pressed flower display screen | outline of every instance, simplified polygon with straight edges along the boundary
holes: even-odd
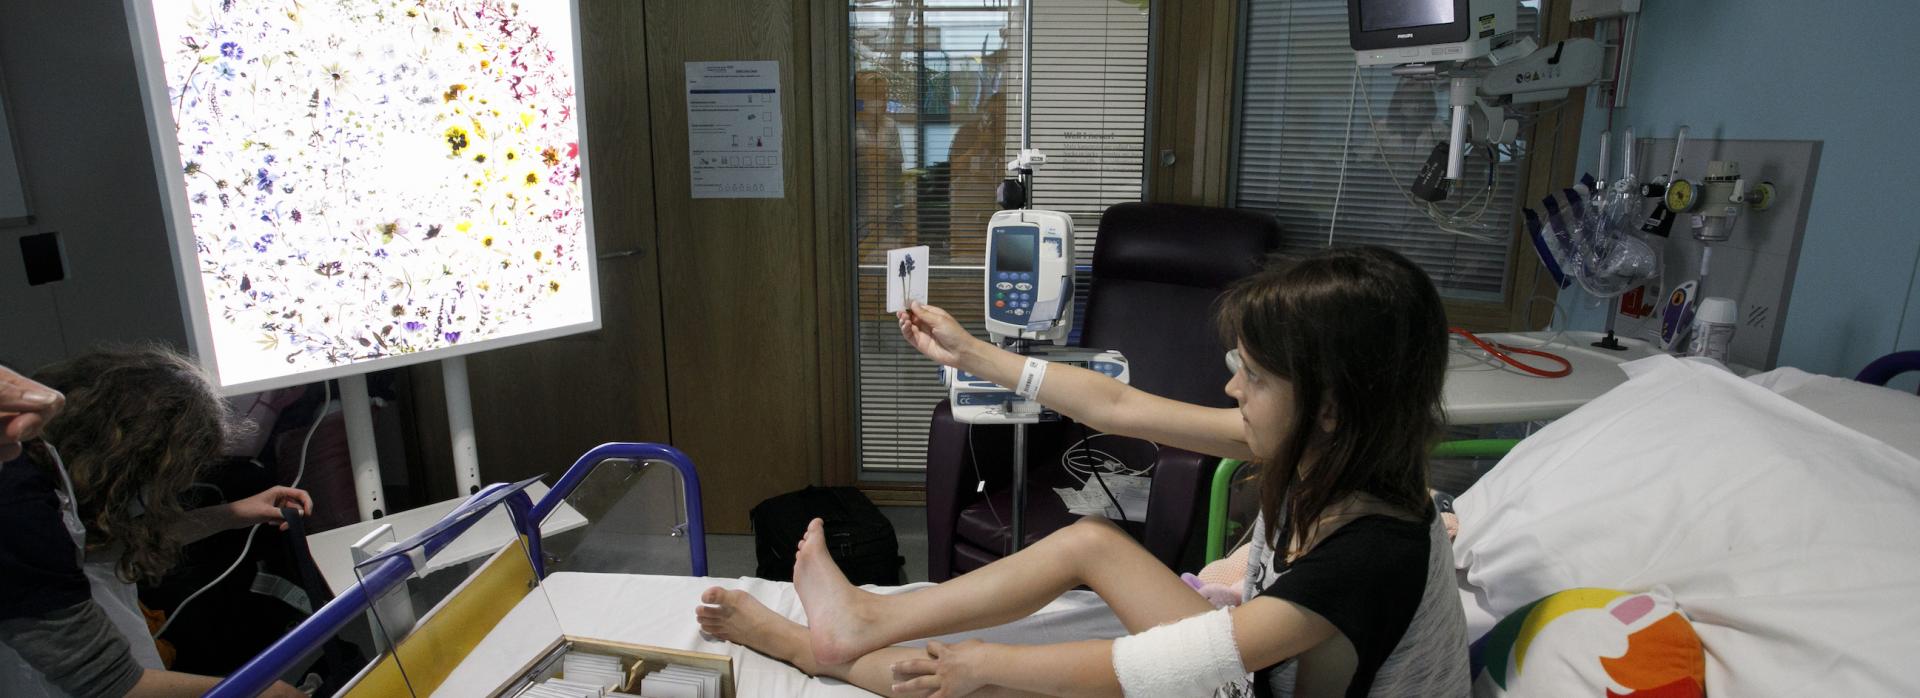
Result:
[[[198,353],[224,389],[237,393],[451,356],[599,327],[585,179],[572,2],[552,0],[133,0],[159,159]]]

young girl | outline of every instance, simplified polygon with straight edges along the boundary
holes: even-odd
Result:
[[[183,511],[177,500],[202,466],[214,460],[229,432],[226,407],[194,364],[167,349],[153,348],[96,352],[43,369],[34,379],[65,396],[65,408],[40,432],[46,442],[26,444],[26,455],[0,469],[0,643],[0,696],[198,696],[218,682],[215,678],[165,671],[138,604],[133,582],[160,577],[173,566],[182,545],[222,530],[257,524],[286,526],[278,507],[309,511],[312,503],[304,491],[280,486],[225,505]],[[282,682],[269,690],[269,695],[304,695]]]
[[[1005,385],[1037,382],[1040,402],[1091,427],[1210,454],[1261,461],[1261,513],[1254,529],[1243,604],[1217,610],[1143,548],[1105,519],[1089,517],[986,567],[930,589],[880,596],[851,586],[830,559],[817,520],[800,546],[793,579],[809,625],[788,622],[742,592],[710,588],[696,614],[706,631],[794,664],[806,672],[837,677],[877,692],[958,697],[972,692],[1150,696],[1208,695],[1224,688],[1230,695],[1367,696],[1460,696],[1469,691],[1463,614],[1454,587],[1450,547],[1426,487],[1427,451],[1439,434],[1447,332],[1439,296],[1424,273],[1404,257],[1379,248],[1328,251],[1270,268],[1225,295],[1218,317],[1233,377],[1224,389],[1240,403],[1237,409],[1206,408],[1155,397],[1089,371],[1060,366],[1041,367],[973,338],[944,311],[923,305],[901,315],[902,334],[929,358]],[[1013,622],[1082,584],[1099,594],[1133,636],[1016,648],[971,641],[916,650],[890,644]]]

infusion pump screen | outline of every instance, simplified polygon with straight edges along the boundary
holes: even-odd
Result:
[[[1449,24],[1455,21],[1454,10],[1454,0],[1360,0],[1360,20],[1363,31],[1389,30],[1434,25]]]
[[[994,263],[996,272],[1034,272],[1038,254],[1037,240],[1032,236],[1002,236],[994,247],[995,253]]]
[[[993,247],[993,268],[1007,272],[1031,272],[1034,263],[1041,258],[1041,239],[1030,236],[1001,236]]]

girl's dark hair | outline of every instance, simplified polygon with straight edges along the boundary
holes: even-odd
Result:
[[[201,468],[215,459],[228,433],[228,410],[195,363],[166,348],[152,345],[101,350],[45,367],[34,376],[37,381],[65,394],[67,407],[43,431],[43,438],[57,447],[70,474],[89,549],[119,549],[118,574],[124,581],[155,580],[172,567],[180,548],[168,533],[183,516],[179,495],[188,488]]]
[[[1426,273],[1400,254],[1378,247],[1354,247],[1281,260],[1233,287],[1221,300],[1216,321],[1225,345],[1241,344],[1253,364],[1292,382],[1294,415],[1276,454],[1256,454],[1269,459],[1261,469],[1260,513],[1266,521],[1269,548],[1285,553],[1279,530],[1292,531],[1299,541],[1313,541],[1316,525],[1329,506],[1355,493],[1369,494],[1410,515],[1431,510],[1427,480],[1428,454],[1445,424],[1440,404],[1446,368],[1447,324],[1439,295]],[[1330,433],[1318,427],[1323,410],[1336,424]]]

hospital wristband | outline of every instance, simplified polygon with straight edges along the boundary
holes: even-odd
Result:
[[[1037,400],[1050,362],[1038,358],[1028,357],[1025,361],[1020,377],[1014,387],[1014,392],[1022,398],[1030,400]]]

